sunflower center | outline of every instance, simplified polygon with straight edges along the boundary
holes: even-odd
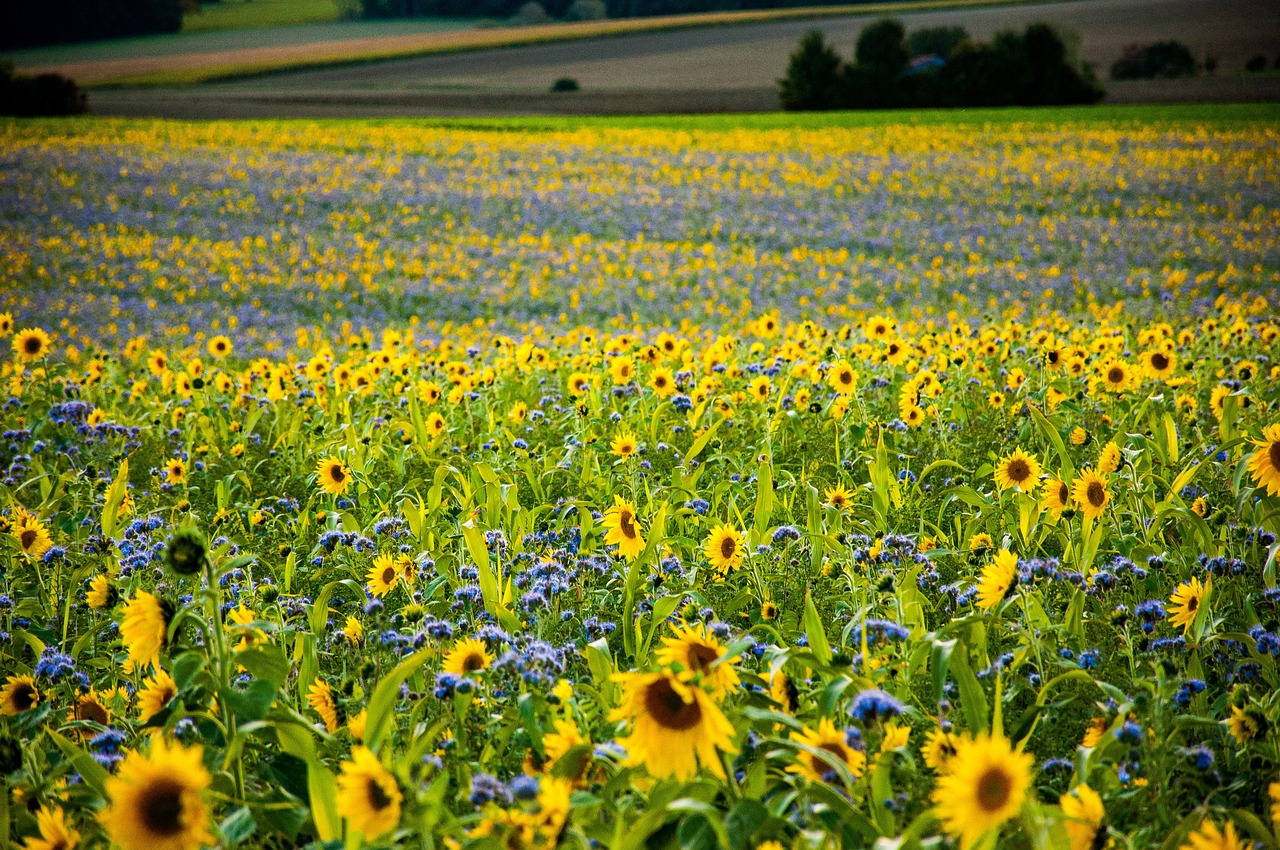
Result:
[[[37,530],[30,528],[24,528],[19,536],[20,544],[24,550],[29,550],[36,540],[38,536]]]
[[[1059,501],[1066,505],[1070,498],[1070,492],[1069,488],[1065,482],[1059,483],[1058,496]]]
[[[1123,382],[1125,375],[1123,369],[1118,367],[1114,367],[1109,370],[1107,377],[1110,383],[1114,384],[1118,384]]]
[[[139,811],[143,825],[153,835],[163,837],[173,836],[183,831],[182,817],[183,813],[182,786],[172,780],[162,779],[145,789],[141,797]]]
[[[330,475],[332,480],[336,483],[342,483],[345,479],[345,474],[340,466],[334,466],[331,470]]]
[[[619,527],[624,536],[630,539],[635,539],[636,533],[633,518],[630,512],[625,510],[620,512],[619,517]]]
[[[847,370],[840,372],[839,379],[841,384],[848,384],[852,383],[853,377],[851,372]]]
[[[35,336],[29,336],[24,341],[24,350],[26,354],[31,355],[37,354],[41,351],[43,344],[40,338]]]
[[[379,783],[371,779],[368,783],[367,791],[368,800],[370,807],[376,811],[381,811],[388,807],[392,802],[390,797]]]
[[[1276,440],[1271,443],[1268,450],[1268,457],[1273,469],[1280,471],[1280,440]]]
[[[719,657],[719,653],[712,647],[704,644],[693,644],[688,647],[687,660],[691,669],[698,672],[706,672]]]
[[[1187,600],[1186,607],[1188,613],[1194,613],[1198,608],[1199,599],[1195,596],[1192,596]]]
[[[845,500],[843,494],[833,494],[830,500],[830,505],[837,507],[843,507]]]
[[[1007,805],[1012,793],[1012,786],[1009,775],[999,767],[990,767],[978,778],[976,799],[980,808],[985,812],[991,813],[1000,811]]]
[[[390,584],[394,581],[396,574],[394,567],[390,566],[383,569],[382,576],[381,576],[383,584]]]
[[[845,749],[842,745],[837,742],[826,742],[818,745],[816,749],[829,753],[834,756],[841,762],[847,761]],[[821,773],[829,769],[824,764],[820,769]]]
[[[657,376],[654,380],[655,387],[660,389],[666,387],[667,383],[665,376]]]
[[[90,721],[102,725],[107,725],[109,721],[108,715],[104,707],[94,700],[84,700],[77,705],[76,714],[77,719],[83,721]]]
[[[1151,363],[1154,368],[1158,370],[1163,370],[1167,368],[1169,364],[1169,359],[1164,353],[1158,352],[1151,356]]]
[[[729,559],[733,557],[736,551],[736,541],[731,537],[727,536],[721,541],[720,548],[720,552],[723,559]]]
[[[34,707],[37,703],[37,693],[35,688],[31,684],[23,683],[14,690],[12,696],[12,701],[15,707],[20,711],[25,711]]]
[[[463,659],[462,667],[465,672],[474,672],[484,668],[484,658],[478,653],[470,653]]]
[[[686,702],[666,678],[661,678],[647,688],[644,701],[646,712],[664,729],[675,731],[684,731],[698,726],[702,719],[702,710],[696,700]]]
[[[1030,475],[1030,470],[1026,461],[1020,458],[1015,458],[1008,465],[1007,473],[1010,479],[1015,482],[1021,482],[1026,480]]]

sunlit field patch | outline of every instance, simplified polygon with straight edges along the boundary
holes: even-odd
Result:
[[[740,128],[580,125],[37,123],[0,128],[0,341],[5,347],[0,480],[0,760],[10,840],[31,847],[317,846],[810,848],[825,847],[1231,848],[1274,847],[1280,815],[1280,599],[1275,566],[1280,530],[1280,223],[1275,122],[1153,121],[1059,123],[1031,114],[1003,122]]]

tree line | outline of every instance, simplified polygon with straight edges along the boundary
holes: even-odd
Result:
[[[179,31],[182,24],[183,5],[180,0],[38,0],[0,0],[0,49],[15,49],[51,44],[98,40]]]

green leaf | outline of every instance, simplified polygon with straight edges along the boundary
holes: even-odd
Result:
[[[434,650],[424,649],[410,656],[401,662],[385,677],[380,681],[368,703],[365,736],[365,745],[376,754],[381,741],[390,728],[394,709],[400,698],[400,688],[404,681],[433,656]]]
[[[804,616],[804,627],[813,654],[825,665],[830,664],[831,652],[825,629],[810,593],[806,589]]]
[[[980,684],[970,665],[967,647],[962,646],[959,652],[952,653],[949,668],[952,676],[955,680],[959,690],[961,708],[964,713],[971,732],[975,733],[987,731],[989,719],[987,702]]]
[[[933,685],[934,699],[935,704],[940,703],[945,695],[945,689],[951,657],[957,642],[955,638],[947,641],[933,641],[930,666],[930,671]]]
[[[277,686],[269,681],[253,678],[243,690],[229,685],[219,689],[220,696],[232,709],[241,723],[265,719],[278,693]]]
[[[1076,475],[1073,464],[1064,442],[1056,427],[1034,406],[1026,405],[1037,427],[1055,450],[1059,461],[1059,467],[1062,480],[1070,482]]]
[[[767,453],[761,456],[757,474],[757,490],[754,515],[754,524],[757,537],[762,539],[767,532],[773,511],[774,499],[771,462]]]
[[[45,729],[46,733],[73,766],[80,775],[85,784],[105,799],[107,795],[105,784],[108,778],[108,774],[105,768],[94,759],[90,754],[59,733],[51,729]]]
[[[738,801],[726,816],[724,822],[731,850],[746,850],[751,846],[751,839],[757,829],[768,820],[769,814],[764,805],[757,800],[748,798]]]
[[[687,466],[689,462],[693,460],[700,454],[726,419],[721,418],[705,430],[694,442],[686,453],[683,459],[683,464]]]
[[[127,492],[128,472],[129,468],[127,457],[121,463],[113,482],[108,488],[104,505],[101,522],[104,539],[112,539],[120,507]]]
[[[257,824],[252,813],[249,808],[242,806],[231,812],[219,825],[219,830],[223,837],[222,847],[233,847],[243,842],[252,836],[257,828]]]
[[[236,654],[236,659],[253,677],[270,682],[278,689],[283,687],[290,671],[290,663],[281,650],[275,646],[262,646],[245,649]]]

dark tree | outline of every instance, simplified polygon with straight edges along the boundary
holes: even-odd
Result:
[[[779,81],[781,105],[788,110],[826,110],[836,108],[839,104],[841,59],[828,44],[820,31],[812,30],[803,37],[796,51],[791,55],[785,77]]]

